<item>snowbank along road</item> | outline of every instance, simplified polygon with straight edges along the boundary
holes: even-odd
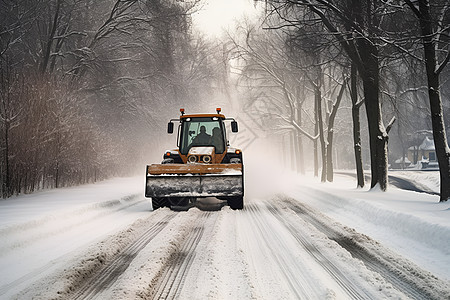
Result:
[[[166,208],[152,211],[148,200],[139,195],[130,196],[94,204],[87,204],[23,222],[11,223],[1,226],[0,264],[4,272],[0,282],[0,298],[7,299],[311,299],[450,299],[449,281],[439,278],[369,237],[343,225],[303,202],[301,197],[294,198],[282,193],[265,198],[249,198],[243,211],[233,211],[214,199],[206,199],[201,207],[215,209],[210,211],[193,208],[187,211],[175,212]]]

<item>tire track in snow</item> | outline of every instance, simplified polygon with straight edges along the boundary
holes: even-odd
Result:
[[[62,258],[55,259],[44,265],[21,277],[20,278],[0,287],[0,299],[2,299],[2,296],[6,293],[11,289],[20,284],[31,280],[36,277],[42,273],[46,272],[47,270],[51,270],[54,266],[55,265],[61,262],[66,258]]]
[[[347,278],[344,273],[341,272],[338,266],[337,266],[325,256],[321,253],[319,249],[310,242],[308,240],[306,236],[301,232],[292,224],[282,217],[278,209],[273,206],[269,204],[269,211],[282,223],[286,226],[290,232],[295,238],[306,250],[315,260],[338,284],[348,295],[352,299],[370,299],[371,295],[357,286],[353,281]]]
[[[173,299],[180,298],[180,294],[186,278],[189,274],[191,267],[196,255],[196,250],[200,240],[201,240],[205,229],[204,226],[205,220],[210,217],[213,213],[209,212],[205,212],[192,227],[192,229],[182,245],[180,251],[174,252],[169,260],[169,265],[163,269],[162,274],[151,283],[151,288],[145,298],[148,299]]]
[[[273,215],[254,204],[248,204],[242,213],[244,218],[249,218],[250,223],[253,223],[252,230],[252,236],[247,236],[248,243],[246,251],[253,256],[249,258],[254,266],[265,268],[267,273],[267,268],[271,263],[273,272],[279,272],[282,277],[277,278],[280,283],[285,282],[289,290],[288,298],[303,299],[320,299],[324,297],[326,292],[325,287],[321,290],[318,287],[316,279],[311,276],[310,270],[296,257],[296,253],[289,251],[292,247],[288,244],[279,228],[275,228],[273,221],[269,220]],[[265,261],[261,261],[262,257],[255,257],[261,251],[267,251]],[[261,270],[256,272],[256,276],[262,275]],[[262,297],[267,297],[267,295],[259,295]]]
[[[69,297],[72,299],[93,299],[97,294],[113,285],[119,276],[125,271],[132,261],[145,246],[168,225],[169,221],[177,215],[174,213],[166,216],[151,227],[138,239],[126,247],[114,258],[98,272],[95,274],[100,275],[84,282],[84,283],[73,296]]]
[[[284,197],[280,200],[285,203],[300,217],[309,223],[323,233],[330,239],[334,241],[349,252],[353,257],[358,259],[364,263],[368,269],[379,274],[396,289],[412,299],[442,299],[448,292],[438,290],[440,285],[445,286],[445,284],[432,275],[426,276],[420,275],[425,273],[414,265],[392,254],[385,254],[387,251],[382,249],[378,251],[375,249],[370,250],[357,240],[366,241],[371,238],[354,232],[346,234],[346,228],[340,228],[341,232],[338,229],[337,225],[333,224],[334,229],[328,225],[330,221],[324,221],[317,218],[317,213],[303,204],[298,202],[291,198]]]
[[[4,241],[0,247],[0,255],[4,255],[17,249],[30,247],[35,243],[49,237],[63,234],[73,229],[90,221],[105,217],[132,207],[146,201],[145,199],[137,200],[140,194],[124,197],[119,200],[111,200],[84,207],[71,212],[67,212],[45,217],[39,220],[11,226],[4,229],[0,230],[0,238]],[[53,225],[63,219],[65,220],[65,226],[59,226],[61,224]],[[80,219],[80,216],[84,216],[88,212],[94,212],[87,217]],[[48,230],[42,231],[43,226],[48,227]]]
[[[50,270],[56,270],[58,266],[63,265],[64,260],[67,259],[68,252],[61,253],[55,252],[54,258],[45,262],[47,250],[52,251],[55,246],[70,244],[73,238],[73,233],[81,226],[88,228],[90,223],[113,216],[120,212],[141,204],[146,200],[141,200],[140,194],[134,194],[115,200],[110,200],[86,205],[69,210],[57,211],[52,214],[33,221],[29,221],[8,226],[0,230],[0,255],[6,263],[9,256],[12,262],[16,260],[17,252],[27,256],[24,260],[18,261],[19,266],[13,271],[24,275],[19,276],[14,273],[14,277],[8,278],[8,283],[0,286],[0,298],[20,286],[25,286],[44,274],[50,274]],[[33,257],[33,268],[29,268],[28,272],[22,272],[29,266],[22,262],[29,260],[29,257]],[[60,239],[58,244],[50,242],[54,237],[59,237]],[[38,249],[36,245],[40,245]]]

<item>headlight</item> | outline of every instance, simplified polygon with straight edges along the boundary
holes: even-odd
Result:
[[[210,163],[212,159],[211,156],[207,155],[205,155],[202,157],[202,161],[205,163]]]
[[[170,164],[174,163],[174,159],[172,158],[167,158],[163,160],[161,164]]]
[[[191,163],[195,163],[197,160],[197,156],[193,155],[192,155],[188,157],[188,162]]]
[[[238,158],[231,158],[230,161],[231,164],[237,164],[241,163],[241,160]]]

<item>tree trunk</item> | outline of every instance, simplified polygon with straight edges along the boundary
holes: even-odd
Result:
[[[297,172],[304,175],[305,173],[304,157],[303,146],[303,140],[301,135],[296,132],[295,131],[296,141],[297,161]],[[297,108],[297,123],[300,127],[302,124],[302,117],[301,113],[302,113],[300,105],[300,103]]]
[[[297,171],[296,168],[296,145],[295,138],[294,136],[295,132],[291,131],[289,135],[290,151],[290,167],[291,171]]]
[[[317,106],[317,119],[319,134],[319,138],[321,146],[322,169],[321,179],[322,183],[326,181],[327,163],[326,145],[324,135],[323,125],[322,114],[322,99],[321,94],[320,87],[316,85],[315,90],[315,102]]]
[[[4,142],[3,157],[4,169],[2,187],[2,193],[3,198],[7,198],[11,196],[11,177],[10,170],[9,149],[9,122],[7,119],[4,124],[4,138],[3,136]]]
[[[299,149],[298,147],[299,139],[298,135],[296,131],[293,131],[293,140],[294,144],[293,145],[293,149],[295,156],[295,167],[294,169],[296,173],[299,173],[300,168],[299,167]]]
[[[318,157],[318,143],[317,139],[314,139],[313,143],[314,167],[314,177],[318,177],[318,170],[319,166]],[[314,112],[315,120],[314,131],[314,135],[317,136],[319,132],[319,127],[317,102],[315,98],[314,105]]]
[[[439,79],[439,74],[436,68],[437,63],[436,59],[435,46],[433,39],[433,27],[428,0],[419,0],[420,22],[423,38],[424,51],[427,77],[428,83],[428,89],[431,112],[433,135],[437,159],[439,165],[441,186],[440,184],[440,201],[442,202],[450,199],[450,150],[448,145],[444,123],[442,103],[439,90],[440,86]]]
[[[12,180],[11,170],[10,151],[10,144],[11,110],[10,112],[11,94],[12,74],[11,70],[7,63],[4,64],[0,65],[0,87],[1,91],[0,98],[1,96],[0,118],[3,122],[2,127],[2,137],[1,137],[3,144],[1,145],[2,149],[2,175],[2,197],[5,198],[12,196],[12,188],[11,184]]]
[[[339,91],[336,101],[333,106],[332,100],[330,104],[331,112],[329,115],[327,122],[328,122],[327,143],[326,154],[327,152],[327,181],[332,182],[333,180],[333,144],[334,128],[334,124],[338,109],[340,105],[344,92],[347,79],[344,78],[344,81]]]
[[[59,188],[60,187],[59,184],[60,184],[59,180],[60,172],[59,167],[59,163],[57,160],[55,168],[55,188]]]
[[[331,130],[329,131],[328,132],[327,142],[326,153],[326,157],[327,155],[326,161],[327,169],[326,174],[326,178],[328,182],[333,182],[334,171],[333,168],[333,160],[332,156],[333,150],[333,131]]]
[[[358,39],[357,43],[362,63],[360,66],[360,72],[364,88],[365,104],[369,130],[370,155],[371,159],[371,189],[378,185],[383,192],[387,189],[387,148],[388,136],[384,128],[382,120],[381,106],[379,100],[379,77],[378,50],[375,45],[366,39]]]
[[[355,64],[352,63],[351,70],[351,84],[350,91],[352,103],[352,115],[354,147],[355,161],[357,176],[357,187],[364,187],[365,182],[364,179],[364,174],[362,160],[361,141],[360,120],[360,116],[359,111],[360,105],[358,104],[357,83],[357,70]]]
[[[304,159],[303,146],[303,142],[302,137],[298,134],[296,133],[297,140],[296,142],[297,148],[296,146],[297,156],[297,172],[304,175],[305,174]]]

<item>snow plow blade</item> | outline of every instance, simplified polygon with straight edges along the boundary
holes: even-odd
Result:
[[[202,197],[243,196],[244,189],[243,180],[242,164],[155,164],[147,166],[146,187],[145,197]]]

